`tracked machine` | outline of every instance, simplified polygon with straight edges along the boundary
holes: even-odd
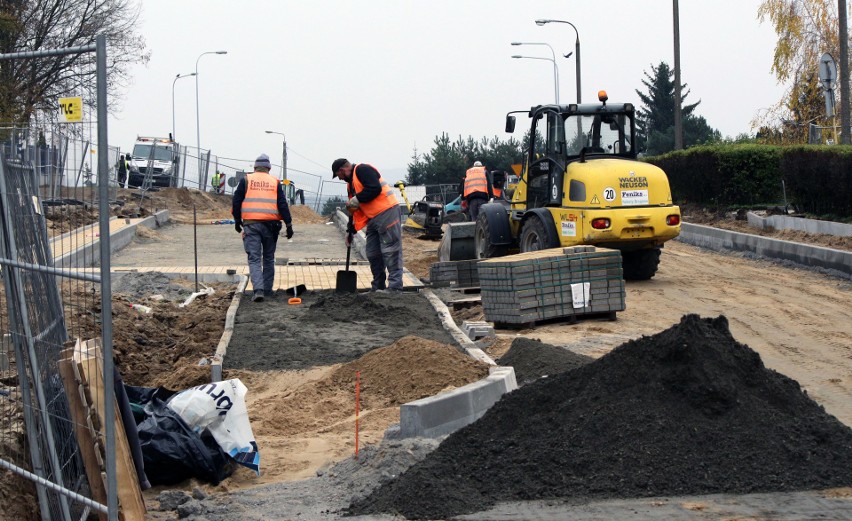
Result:
[[[541,105],[507,114],[506,132],[514,132],[517,113],[526,112],[531,120],[530,137],[525,146],[524,166],[509,207],[498,203],[489,203],[481,206],[473,237],[476,258],[490,258],[514,253],[577,245],[592,245],[621,250],[624,278],[630,280],[650,279],[656,273],[663,244],[680,233],[680,208],[673,204],[668,178],[659,167],[637,160],[635,108],[631,103],[608,103],[606,92],[600,91],[598,104]]]

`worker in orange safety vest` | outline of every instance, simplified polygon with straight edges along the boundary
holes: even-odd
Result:
[[[247,255],[253,292],[252,302],[260,302],[273,295],[274,271],[274,258],[278,237],[282,227],[282,220],[286,226],[286,238],[291,239],[293,235],[292,219],[280,180],[270,174],[271,163],[267,154],[261,154],[254,163],[254,171],[241,179],[234,193],[232,208],[236,231],[241,234]]]
[[[463,185],[463,198],[468,204],[468,209],[471,221],[476,222],[479,213],[479,209],[482,204],[488,201],[489,197],[488,188],[488,182],[485,168],[480,161],[475,161],[472,167],[467,170]]]
[[[366,240],[366,254],[373,277],[371,284],[371,291],[398,292],[403,290],[403,280],[402,227],[399,204],[390,187],[383,179],[375,167],[364,163],[353,165],[343,157],[334,161],[332,165],[333,177],[346,182],[349,196],[347,207],[352,213],[355,232],[365,228]]]

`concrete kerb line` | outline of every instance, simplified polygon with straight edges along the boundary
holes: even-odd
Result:
[[[241,299],[248,284],[249,278],[244,275],[240,275],[239,283],[226,314],[224,330],[219,342],[211,364],[211,382],[218,382],[222,380],[222,364],[231,338],[233,334],[236,313],[238,309]]]
[[[834,271],[848,278],[852,277],[852,252],[781,240],[694,224],[681,223],[681,233],[675,240],[716,251],[745,251],[770,259],[786,260],[804,266],[816,267]]]

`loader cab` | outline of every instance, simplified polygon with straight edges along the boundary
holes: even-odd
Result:
[[[531,108],[528,114],[531,119],[530,138],[526,152],[526,208],[553,206],[562,206],[566,195],[569,201],[585,200],[585,191],[568,183],[569,194],[565,194],[565,175],[568,164],[578,161],[583,162],[593,159],[612,158],[636,159],[635,138],[635,114],[633,105],[629,103],[607,105],[606,92],[600,91],[599,104],[542,105]],[[514,132],[515,117],[509,112],[506,123],[506,132]]]

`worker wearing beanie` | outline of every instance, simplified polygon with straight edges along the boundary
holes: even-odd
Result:
[[[353,217],[354,231],[365,228],[366,240],[366,254],[373,277],[370,291],[382,291],[397,292],[403,289],[402,275],[403,271],[402,234],[399,205],[390,187],[373,166],[364,163],[353,165],[343,157],[334,161],[332,165],[333,179],[337,178],[347,183],[349,198],[347,206]]]
[[[242,233],[244,248],[247,254],[253,292],[252,301],[257,302],[263,301],[264,297],[272,295],[274,279],[274,257],[282,220],[286,225],[286,236],[289,240],[293,235],[292,220],[285,195],[279,180],[270,174],[271,164],[268,155],[262,153],[254,162],[254,171],[241,179],[233,195],[232,213],[234,217],[236,231]]]

